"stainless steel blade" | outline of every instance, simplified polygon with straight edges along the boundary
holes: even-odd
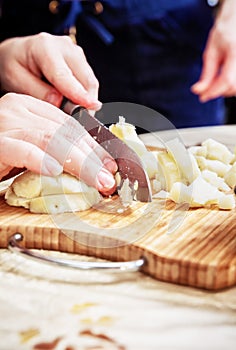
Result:
[[[62,110],[74,117],[105,150],[116,160],[121,180],[124,180],[128,178],[130,184],[134,190],[136,199],[142,202],[150,202],[152,199],[150,182],[146,170],[145,170],[141,161],[137,154],[121,140],[114,135],[106,126],[97,119],[89,114],[87,110],[68,101],[66,101],[62,107]]]

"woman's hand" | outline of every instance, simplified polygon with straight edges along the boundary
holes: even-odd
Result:
[[[221,8],[218,14],[214,25],[210,32],[203,57],[203,67],[201,76],[199,81],[192,86],[192,91],[199,95],[200,101],[204,102],[222,96],[231,96],[236,95],[236,33],[235,29],[236,17],[236,0],[226,0],[222,2]]]
[[[14,92],[27,94],[50,103],[58,107],[60,106],[63,96],[65,96],[73,102],[89,109],[96,110],[100,109],[101,104],[98,100],[98,82],[84,55],[82,48],[74,44],[68,36],[55,36],[45,33],[40,34],[26,37],[9,39],[1,43],[0,48],[0,74],[1,90],[8,92]]]
[[[88,184],[96,188],[103,194],[108,195],[114,192],[116,186],[113,174],[117,171],[117,165],[113,158],[92,138],[78,122],[51,104],[39,100],[29,96],[11,93],[8,93],[0,99],[0,179],[10,172],[14,167],[20,168],[25,167],[33,172],[40,173],[47,176],[55,176],[61,173],[63,169],[67,172],[76,176]]]

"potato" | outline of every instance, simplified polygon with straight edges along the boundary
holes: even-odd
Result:
[[[28,209],[34,213],[49,213],[54,214],[66,212],[81,211],[89,208],[100,201],[102,197],[96,189],[86,185],[86,184],[74,177],[68,174],[62,174],[56,177],[47,177],[38,175],[26,170],[25,173],[17,177],[7,191],[5,195],[6,202],[10,205],[15,206],[20,206]]]
[[[203,147],[204,145],[207,149],[207,154],[206,158],[220,161],[226,164],[230,164],[234,157],[233,153],[231,153],[227,147],[221,143],[210,138],[201,143]]]
[[[234,188],[236,185],[236,163],[234,163],[232,167],[231,167],[227,173],[225,173],[224,178],[226,183],[232,188]]]
[[[174,139],[166,142],[166,146],[168,151],[172,156],[176,163],[180,171],[181,175],[181,176],[185,181],[185,182],[189,184],[193,181],[199,176],[200,172],[198,166],[194,157],[177,138]]]
[[[229,164],[226,164],[218,160],[211,160],[200,156],[196,156],[197,163],[201,171],[207,169],[211,171],[216,173],[218,176],[223,177],[228,172],[231,167]]]
[[[160,152],[158,155],[159,174],[163,174],[164,180],[165,182],[164,187],[162,183],[162,188],[168,191],[170,191],[172,187],[175,182],[179,182],[184,181],[181,177],[181,175],[178,167],[176,163],[171,155],[165,152]],[[163,179],[159,178],[161,180],[163,181]]]

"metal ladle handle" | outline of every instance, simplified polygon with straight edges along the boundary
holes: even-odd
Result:
[[[95,262],[97,261],[90,262],[82,261],[78,261],[63,259],[59,259],[47,256],[42,255],[38,253],[28,249],[20,246],[18,243],[23,241],[24,237],[21,233],[16,233],[9,237],[8,244],[8,249],[14,252],[41,262],[63,266],[64,267],[77,269],[82,270],[112,270],[120,272],[135,272],[139,270],[146,262],[144,258],[139,258],[141,259],[131,261],[123,262]]]

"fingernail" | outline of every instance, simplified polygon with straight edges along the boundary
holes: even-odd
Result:
[[[97,101],[96,103],[95,101],[94,108],[96,111],[97,111],[101,109],[102,105],[103,104],[99,101]]]
[[[91,109],[95,111],[97,111],[101,109],[102,105],[103,104],[99,101],[90,100],[88,101],[89,109]]]
[[[115,185],[115,180],[111,173],[109,173],[106,169],[103,169],[98,173],[97,177],[99,190],[108,189],[113,188]]]
[[[113,173],[117,172],[118,168],[117,163],[115,162],[116,161],[110,158],[105,158],[103,161],[103,163],[106,168],[109,172]]]
[[[41,171],[45,176],[56,176],[62,173],[63,172],[63,168],[58,161],[57,161],[53,158],[47,155],[44,158],[44,159]]]
[[[45,97],[45,101],[50,103],[54,105],[59,107],[62,101],[62,95],[58,92],[54,90],[55,91],[50,91]]]

